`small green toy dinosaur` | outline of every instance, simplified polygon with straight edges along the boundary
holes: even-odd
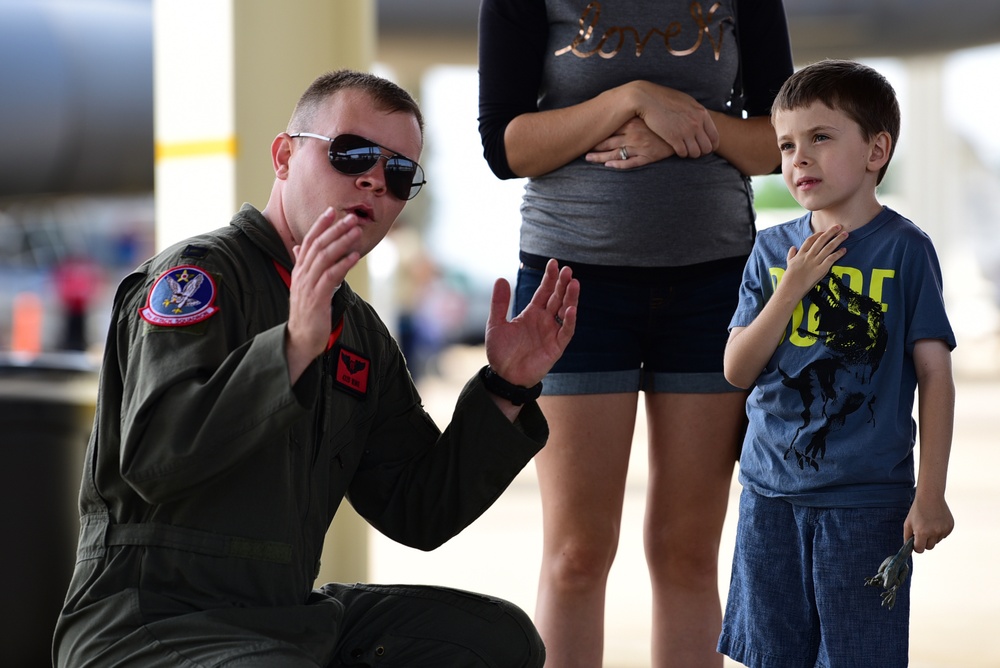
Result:
[[[896,554],[888,557],[881,564],[876,575],[865,580],[865,586],[881,586],[886,590],[881,594],[882,605],[891,610],[895,605],[898,589],[907,579],[910,569],[908,562],[913,549],[914,538],[912,535]]]

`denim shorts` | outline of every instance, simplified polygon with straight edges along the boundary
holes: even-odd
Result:
[[[739,391],[723,377],[723,356],[728,336],[728,326],[737,305],[745,258],[739,257],[682,267],[654,268],[629,268],[607,267],[560,261],[560,266],[570,265],[581,285],[579,309],[574,337],[543,383],[543,395],[561,395],[638,392],[713,393]],[[539,285],[544,270],[544,259],[522,253],[515,292],[515,314],[524,309]]]
[[[751,668],[839,668],[856,667],[903,668],[908,665],[908,640],[911,575],[899,589],[893,609],[882,606],[882,587],[866,586],[865,579],[875,575],[884,559],[902,548],[903,525],[908,508],[816,508],[793,505],[782,499],[765,497],[745,489],[741,493],[730,588],[718,651]]]

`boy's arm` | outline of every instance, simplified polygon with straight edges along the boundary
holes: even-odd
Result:
[[[944,498],[953,431],[955,392],[949,347],[944,341],[936,339],[922,339],[915,343],[913,354],[918,384],[919,464],[915,499],[904,524],[904,540],[913,534],[915,551],[919,553],[932,548],[951,533],[954,526],[954,518]]]
[[[838,247],[847,236],[838,225],[829,230],[815,233],[803,242],[800,250],[792,246],[788,252],[786,270],[774,292],[751,324],[745,327],[733,327],[724,353],[724,375],[731,384],[744,389],[753,385],[778,346],[796,306],[811,289],[829,273],[834,263],[845,255],[846,250]]]

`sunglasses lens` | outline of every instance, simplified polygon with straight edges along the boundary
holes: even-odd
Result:
[[[329,152],[329,159],[332,166],[338,171],[347,175],[358,175],[363,174],[373,168],[382,155],[379,146],[368,140],[354,135],[341,135],[332,140]]]
[[[373,142],[357,135],[344,134],[333,139],[330,144],[329,159],[333,168],[343,174],[354,176],[364,174],[371,170],[383,156],[382,148]],[[396,197],[401,200],[411,200],[420,190],[424,182],[423,170],[417,163],[406,157],[397,155],[387,159],[385,170],[386,187]]]
[[[400,200],[411,200],[420,190],[424,181],[422,168],[415,162],[407,158],[396,156],[387,161],[385,170],[386,184],[391,193]]]

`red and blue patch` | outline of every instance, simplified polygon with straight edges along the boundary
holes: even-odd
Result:
[[[204,321],[220,309],[214,305],[217,292],[215,283],[209,274],[197,267],[189,265],[182,265],[170,269],[162,274],[153,285],[148,296],[146,306],[140,309],[139,313],[143,319],[154,325],[173,327],[185,326]]]

